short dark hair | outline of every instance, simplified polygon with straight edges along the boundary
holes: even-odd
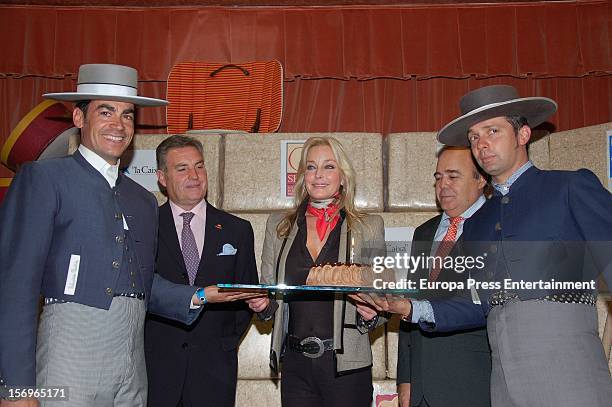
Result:
[[[82,111],[84,116],[85,118],[87,113],[87,112],[89,104],[90,104],[91,100],[80,100],[82,101],[77,101],[75,107]]]
[[[508,123],[511,124],[514,130],[515,134],[518,134],[518,131],[524,126],[529,126],[527,119],[523,116],[519,115],[516,115],[512,116],[506,116],[505,118]]]
[[[160,143],[156,149],[156,160],[158,169],[164,171],[167,169],[166,164],[166,158],[168,153],[171,149],[187,147],[193,147],[197,149],[202,155],[202,158],[204,156],[202,143],[198,140],[184,135],[177,134],[169,137]]]

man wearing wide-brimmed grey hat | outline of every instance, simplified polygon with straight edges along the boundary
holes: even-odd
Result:
[[[528,158],[527,145],[531,136],[531,128],[543,122],[556,112],[556,102],[542,97],[520,98],[515,88],[501,84],[477,89],[465,95],[460,102],[461,116],[447,124],[438,134],[438,140],[446,145],[469,146],[478,163],[492,178],[495,194],[464,224],[463,235],[465,253],[473,256],[484,255],[486,259],[483,270],[472,270],[472,276],[490,286],[480,290],[481,307],[468,300],[432,301],[413,305],[412,321],[418,321],[424,329],[447,331],[473,328],[486,322],[492,353],[491,395],[493,407],[563,407],[575,406],[608,407],[612,399],[612,383],[601,343],[597,335],[596,290],[593,282],[601,272],[612,287],[612,197],[591,171],[546,171],[536,168]]]
[[[146,310],[187,324],[195,320],[205,300],[202,290],[196,287],[170,283],[154,273],[157,238],[157,202],[153,195],[119,171],[119,158],[133,139],[135,106],[160,106],[168,103],[163,100],[137,96],[137,71],[124,65],[90,64],[79,67],[77,92],[45,94],[46,98],[76,102],[72,120],[81,133],[81,146],[72,156],[25,164],[15,177],[0,210],[0,396],[18,399],[33,394],[44,406],[49,396],[61,401],[51,405],[72,406],[145,406],[147,391],[143,338],[144,317]],[[2,400],[0,405],[37,405],[36,399],[26,398],[12,401]],[[44,296],[44,305],[37,336],[37,319],[39,295]],[[27,386],[38,386],[36,393],[14,391]]]

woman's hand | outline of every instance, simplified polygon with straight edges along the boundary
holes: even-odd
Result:
[[[254,298],[245,300],[251,310],[257,313],[264,311],[268,306],[270,303],[270,299],[267,297],[263,297],[259,298]]]
[[[362,317],[364,321],[369,321],[376,317],[378,314],[376,310],[370,306],[361,302],[356,302],[355,304],[357,311]]]
[[[366,305],[378,311],[386,311],[388,306],[387,302],[385,297],[380,297],[376,295],[367,293],[355,293],[347,295],[356,305],[359,304]]]

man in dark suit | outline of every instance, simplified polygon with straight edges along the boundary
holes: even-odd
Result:
[[[175,135],[165,140],[157,147],[158,181],[166,189],[169,199],[159,210],[159,242],[157,270],[162,276],[175,283],[205,287],[206,304],[199,319],[192,326],[186,327],[166,319],[150,316],[146,325],[145,343],[149,383],[149,406],[198,406],[234,406],[237,380],[237,351],[240,339],[249,325],[251,313],[243,301],[220,304],[212,304],[221,301],[235,301],[249,296],[219,292],[215,285],[219,283],[234,283],[257,284],[258,280],[254,252],[254,235],[249,222],[215,208],[206,201],[207,177],[203,156],[203,147],[199,141],[185,136]]]
[[[157,203],[152,194],[119,172],[119,158],[133,139],[135,106],[160,106],[167,102],[137,95],[137,71],[130,67],[106,64],[90,64],[79,67],[77,92],[46,94],[46,98],[78,102],[72,120],[81,133],[81,144],[73,156],[28,163],[18,172],[0,209],[0,378],[0,396],[11,396],[11,389],[33,386],[64,386],[66,398],[52,404],[63,406],[145,406],[147,388],[144,353],[144,322],[146,310],[186,323],[193,321],[200,311],[189,311],[201,304],[195,288],[171,283],[154,274],[157,230]],[[31,399],[0,401],[1,406],[36,406],[38,401]],[[39,297],[46,297],[40,322],[37,328]]]
[[[409,321],[403,320],[399,334],[397,382],[401,406],[462,407],[485,407],[490,405],[489,381],[491,364],[489,347],[485,330],[481,328],[446,334],[424,332]],[[464,221],[472,216],[485,202],[483,192],[486,182],[473,160],[469,148],[446,148],[440,150],[435,174],[435,191],[438,202],[444,213],[429,220],[415,229],[410,255],[442,255],[457,256],[457,246],[453,244],[460,237]],[[439,269],[434,267],[420,268],[409,278],[417,280],[423,278],[430,281],[447,282],[465,282],[468,273],[458,273],[451,269]],[[408,300],[396,300],[391,302],[391,311],[402,311],[402,305],[409,307]],[[453,295],[447,292],[440,295]]]
[[[602,346],[597,334],[596,291],[594,282],[602,272],[610,287],[612,282],[612,197],[592,172],[584,169],[576,171],[544,171],[534,167],[528,157],[526,146],[531,136],[531,128],[543,122],[556,111],[556,102],[542,97],[519,98],[517,90],[509,86],[496,85],[473,90],[460,99],[462,115],[445,126],[438,134],[438,140],[448,145],[468,146],[483,169],[492,176],[494,194],[464,226],[463,243],[468,253],[487,254],[484,271],[478,280],[489,285],[479,291],[482,308],[459,298],[431,301],[429,311],[413,311],[424,329],[443,332],[483,325],[485,315],[492,355],[491,395],[493,407],[532,407],[609,406],[612,399],[612,382]]]

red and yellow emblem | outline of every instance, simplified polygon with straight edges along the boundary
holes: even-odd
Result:
[[[67,108],[61,102],[50,100],[45,100],[24,116],[11,133],[0,151],[0,161],[6,166],[14,171],[23,163],[36,160],[52,141],[62,133],[73,126],[72,120],[66,120],[70,115]]]

